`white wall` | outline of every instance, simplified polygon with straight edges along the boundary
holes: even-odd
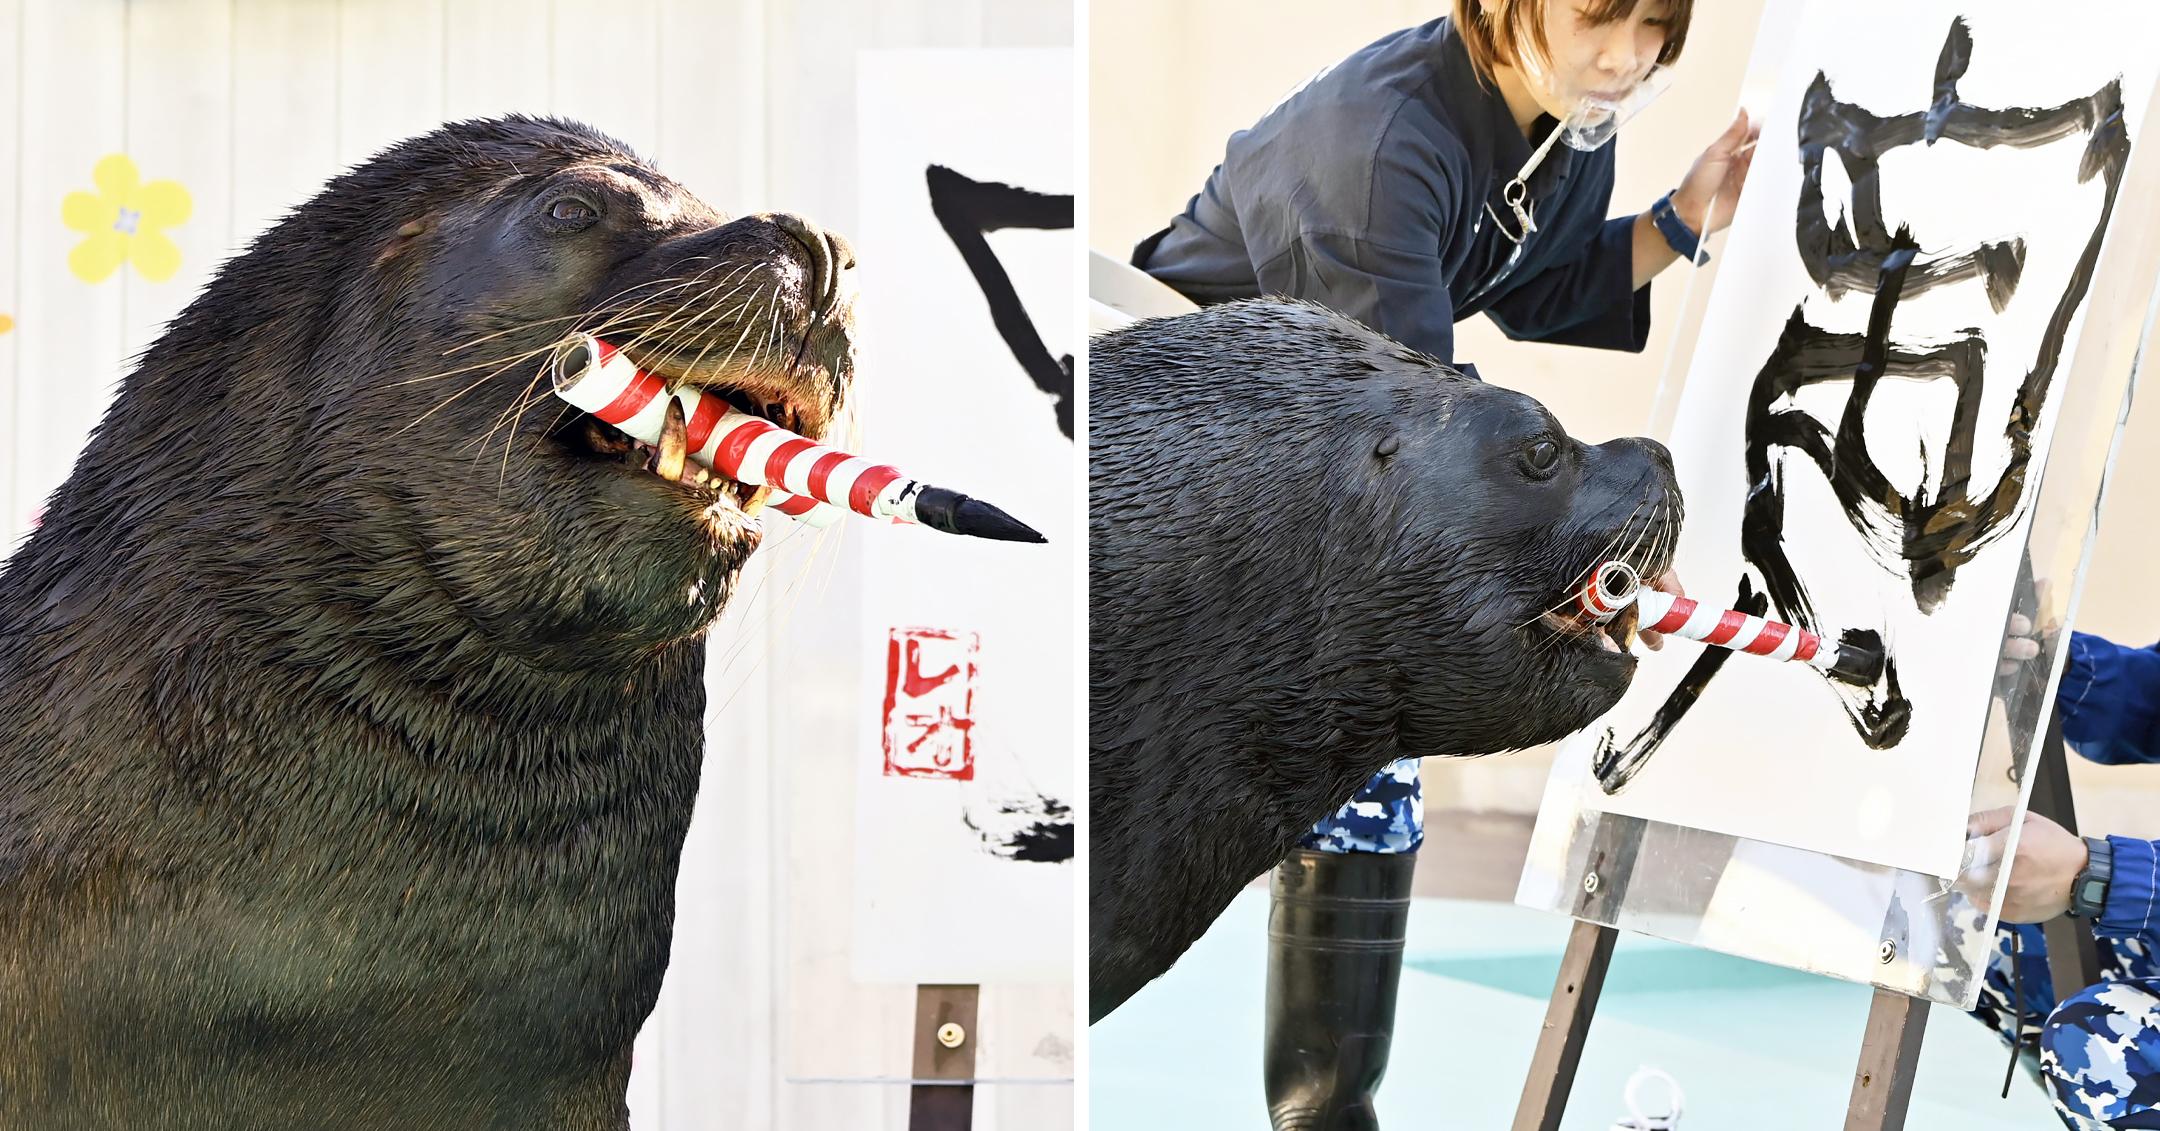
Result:
[[[620,138],[723,211],[795,210],[847,234],[856,222],[854,56],[863,47],[1071,45],[1072,18],[1067,0],[0,0],[0,185],[0,494],[0,536],[10,548],[48,492],[60,482],[127,365],[233,252],[337,172],[387,143],[455,119],[517,110],[579,117]],[[758,555],[747,592],[716,632],[706,784],[685,854],[676,952],[662,1004],[641,1042],[632,1099],[639,1129],[904,1127],[906,1088],[789,1082],[777,1042],[786,1007],[782,924],[795,898],[830,898],[789,881],[783,850],[798,801],[786,768],[791,743],[834,740],[855,686],[833,687],[820,658],[856,646],[843,621],[819,621],[815,603],[847,585],[846,555],[794,547]],[[79,237],[60,223],[62,197],[89,188],[92,165],[112,151],[130,155],[146,180],[178,179],[193,197],[193,216],[171,232],[184,253],[178,277],[151,284],[127,269],[95,286],[71,276],[65,259]],[[986,1088],[977,1105],[979,1128],[1070,1126],[1068,1086]],[[985,1039],[996,1025],[995,991],[986,991]],[[833,1017],[809,1020],[842,1031],[860,1018]],[[805,701],[829,708],[823,716],[790,710]]]
[[[1227,135],[1250,124],[1317,69],[1388,32],[1447,14],[1442,0],[1360,0],[1317,7],[1302,0],[1093,0],[1090,6],[1090,246],[1120,255],[1180,211],[1221,157]],[[1476,361],[1485,377],[1538,396],[1577,436],[1596,441],[1644,431],[1681,307],[1688,267],[1670,269],[1653,287],[1653,324],[1647,348],[1639,355],[1508,341],[1483,317],[1458,328],[1457,356]],[[1702,148],[1731,120],[1764,0],[1696,4],[1688,44],[1670,89],[1624,129],[1618,143],[1614,213],[1639,211],[1676,184]],[[2149,396],[2129,423],[2078,624],[2113,638],[2141,644],[2160,638],[2160,606],[2149,595],[2160,536],[2144,518],[2160,472],[2160,399]],[[1534,812],[1551,762],[1549,748],[1478,761],[1425,763],[1427,806]],[[2160,835],[2160,769],[2101,767],[2071,759],[2086,828]]]

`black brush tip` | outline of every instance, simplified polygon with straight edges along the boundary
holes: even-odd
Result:
[[[1882,677],[1886,664],[1885,656],[1881,649],[1847,639],[1838,645],[1836,660],[1828,672],[1832,677],[1856,686],[1872,686]]]
[[[945,532],[994,540],[1044,544],[1048,540],[1036,530],[989,503],[943,488],[924,486],[915,503],[916,514],[923,524]]]

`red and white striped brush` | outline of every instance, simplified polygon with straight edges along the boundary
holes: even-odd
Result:
[[[909,478],[896,467],[880,465],[801,436],[729,404],[717,394],[668,387],[663,379],[641,369],[608,343],[588,334],[577,334],[558,345],[551,364],[556,395],[639,441],[659,444],[671,402],[681,403],[689,458],[738,483],[768,487],[773,508],[822,526],[843,509],[869,517],[916,523],[946,532],[1006,541],[1045,542],[1041,534],[987,502]]]

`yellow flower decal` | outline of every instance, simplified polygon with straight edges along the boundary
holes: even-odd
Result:
[[[12,329],[14,325],[14,321],[10,316],[4,315],[0,315],[0,334],[4,334]]]
[[[191,198],[182,185],[168,179],[142,184],[136,166],[126,155],[114,153],[101,159],[92,171],[97,193],[71,192],[63,200],[63,221],[70,228],[87,236],[69,255],[69,268],[79,279],[94,284],[105,280],[126,261],[146,280],[161,282],[173,277],[180,265],[180,250],[161,230],[185,223],[192,210]]]

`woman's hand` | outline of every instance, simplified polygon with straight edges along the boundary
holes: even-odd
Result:
[[[1760,124],[1750,122],[1743,108],[1728,128],[1701,153],[1673,195],[1673,207],[1678,216],[1692,230],[1706,237],[1730,226],[1753,158],[1753,146],[1760,136]]]

